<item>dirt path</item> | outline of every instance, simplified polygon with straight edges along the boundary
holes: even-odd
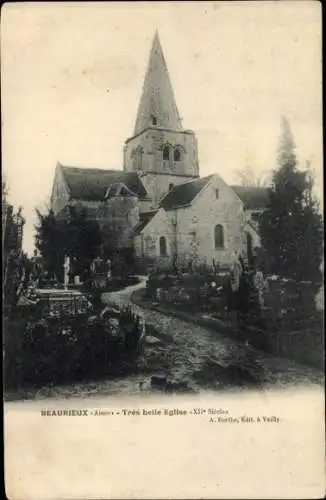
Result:
[[[247,347],[218,333],[197,325],[191,324],[155,311],[142,309],[131,302],[131,295],[135,290],[144,286],[144,279],[139,284],[128,287],[121,291],[103,294],[103,303],[114,303],[120,306],[132,306],[135,312],[142,315],[146,322],[154,327],[162,341],[154,344],[147,345],[143,362],[138,374],[91,382],[78,383],[57,387],[47,387],[21,395],[17,394],[9,395],[9,400],[26,399],[41,399],[56,398],[63,399],[93,397],[104,397],[117,394],[132,395],[152,391],[149,383],[151,374],[166,374],[173,381],[182,383],[195,392],[211,390],[253,387],[266,390],[273,388],[284,388],[290,385],[302,385],[319,384],[323,382],[321,375],[315,370],[286,359],[267,355]]]
[[[191,324],[155,311],[145,310],[131,303],[131,296],[134,290],[144,286],[144,282],[117,292],[104,295],[103,300],[107,302],[114,302],[120,306],[132,305],[135,311],[143,316],[146,322],[153,325],[158,332],[170,337],[172,341],[147,349],[147,355],[149,359],[156,354],[159,359],[157,369],[162,371],[178,381],[187,381],[190,387],[196,390],[207,388],[216,389],[222,386],[256,384],[264,387],[273,386],[285,386],[291,384],[308,384],[321,382],[321,375],[313,369],[296,363],[287,359],[264,354],[217,333],[211,331],[201,326]]]

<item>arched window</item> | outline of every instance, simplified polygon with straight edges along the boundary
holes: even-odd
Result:
[[[131,153],[132,164],[133,166],[133,170],[137,170],[137,160],[136,149],[133,149]]]
[[[160,256],[167,256],[167,244],[166,237],[162,236],[161,236],[159,240],[159,244]]]
[[[219,225],[216,225],[214,230],[215,246],[216,250],[218,248],[224,248],[224,233],[223,226],[218,224]]]
[[[157,124],[157,120],[156,116],[151,115],[153,116],[151,117],[152,119],[152,125],[156,126]]]
[[[140,171],[142,169],[143,165],[143,150],[140,146],[137,151],[137,167]]]
[[[143,150],[141,147],[137,147],[132,151],[131,156],[133,163],[133,170],[141,170],[142,168]]]
[[[170,156],[170,148],[168,146],[164,146],[163,151],[163,160],[169,160]]]
[[[175,148],[174,151],[174,161],[178,162],[181,161],[181,150],[179,148]]]

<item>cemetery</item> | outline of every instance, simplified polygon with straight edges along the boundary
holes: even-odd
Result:
[[[239,313],[239,304],[235,304],[235,296],[231,288],[230,271],[207,268],[196,273],[153,273],[149,275],[145,289],[136,291],[133,296],[134,302],[148,308],[158,309],[167,314],[174,314],[181,318],[207,326],[219,331],[223,331],[237,340],[249,343],[253,346],[266,352],[288,357],[318,368],[322,368],[323,356],[321,347],[323,338],[323,310],[318,304],[318,294],[322,284],[317,285],[307,281],[298,282],[272,275],[266,276],[263,307],[259,308],[256,300],[246,293],[243,302],[244,314]]]
[[[142,342],[145,335],[145,327],[141,318],[134,313],[131,308],[119,308],[114,305],[105,307],[101,300],[101,294],[111,286],[118,288],[138,280],[131,276],[122,283],[110,283],[110,277],[97,272],[96,267],[88,283],[69,284],[68,274],[69,268],[65,262],[65,279],[63,284],[51,281],[52,288],[45,279],[36,281],[38,286],[33,281],[21,292],[16,304],[11,306],[5,318],[4,354],[5,372],[5,390],[11,390],[26,387],[65,383],[76,380],[91,379],[130,372],[135,369],[137,359],[142,351]]]

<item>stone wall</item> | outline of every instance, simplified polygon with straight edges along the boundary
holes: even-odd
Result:
[[[145,261],[154,262],[155,260],[156,265],[160,267],[167,267],[172,265],[173,257],[175,253],[174,246],[174,230],[168,215],[163,209],[160,209],[150,222],[146,225],[141,234],[138,234],[134,239],[134,246],[136,257]],[[167,245],[167,256],[160,256],[160,238],[165,236]]]
[[[197,145],[197,141],[195,135],[192,131],[174,131],[166,129],[150,128],[140,134],[126,141],[124,149],[124,171],[138,171],[141,176],[142,172],[149,174],[156,174],[156,176],[142,177],[142,179],[150,197],[153,199],[156,204],[169,189],[169,184],[179,184],[191,180],[199,175],[199,171]],[[165,146],[169,147],[169,159],[164,159],[163,152]],[[179,161],[175,161],[174,156],[174,152],[177,147],[180,153]]]
[[[166,212],[162,208],[144,229],[141,235],[134,240],[137,248],[137,255],[149,258],[156,258],[158,265],[172,264],[175,260],[180,266],[187,266],[191,260],[193,266],[203,264],[212,265],[213,261],[222,265],[228,266],[232,261],[232,252],[245,250],[246,244],[244,229],[244,222],[243,205],[241,201],[217,174],[212,179],[200,194],[195,198],[190,206]],[[215,249],[214,230],[216,224],[221,224],[224,230],[224,247]],[[168,257],[164,259],[160,258],[159,245],[159,239],[162,235],[167,238]]]
[[[177,175],[169,174],[161,174],[150,173],[142,175],[142,181],[144,185],[152,200],[149,204],[151,211],[157,208],[160,202],[164,197],[168,193],[172,186],[179,185],[194,179],[187,177],[182,177]]]
[[[154,202],[153,204],[152,200],[139,200],[139,213],[144,213],[152,211],[158,207],[155,206],[154,208]]]
[[[218,262],[223,265],[229,265],[232,260],[232,252],[245,249],[245,238],[243,224],[243,205],[239,198],[235,196],[232,190],[224,183],[220,177],[216,175],[194,201],[190,207],[177,210],[172,216],[176,218],[178,239],[177,243],[178,251],[178,260],[183,263],[189,262],[190,258],[196,264],[204,264],[211,265],[213,261]],[[214,230],[216,224],[221,224],[224,231],[224,240],[225,244],[223,248],[215,249]],[[218,190],[218,198],[216,198],[216,190]]]
[[[133,246],[133,229],[139,221],[139,206],[137,197],[129,196],[115,196],[104,201],[100,206],[98,210],[98,221],[107,244],[111,243],[120,248],[128,248]]]

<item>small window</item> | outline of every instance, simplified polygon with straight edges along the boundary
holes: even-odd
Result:
[[[170,191],[174,188],[174,184],[172,183],[170,183],[169,186],[169,191]]]
[[[167,256],[167,244],[166,237],[162,236],[161,236],[159,240],[159,244],[160,256],[164,257]]]
[[[157,124],[157,118],[154,116],[152,116],[152,125],[156,126]]]
[[[174,161],[178,162],[181,161],[181,152],[179,148],[176,148],[174,151]]]
[[[164,146],[163,151],[163,160],[169,160],[170,156],[170,150],[168,146]]]
[[[216,189],[215,192],[216,199],[219,199],[219,189]]]
[[[215,248],[224,248],[224,233],[223,226],[218,224],[219,225],[216,225],[214,230],[215,244]]]

